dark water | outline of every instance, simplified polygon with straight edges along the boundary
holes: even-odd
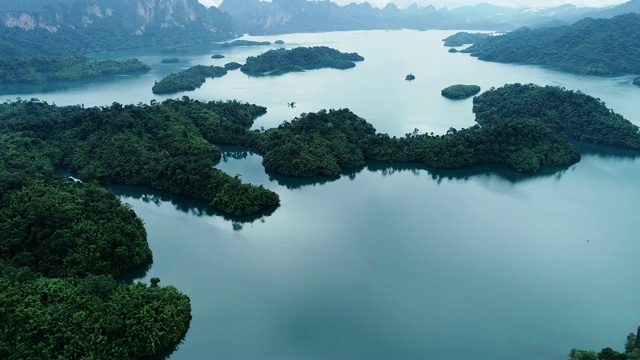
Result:
[[[245,219],[224,218],[202,203],[141,188],[119,187],[114,189],[145,220],[155,261],[143,281],[156,276],[191,296],[194,317],[188,335],[170,359],[565,359],[571,347],[599,349],[607,345],[622,350],[626,334],[640,325],[640,275],[636,270],[640,245],[637,221],[640,210],[640,166],[639,153],[582,144],[583,161],[569,168],[549,168],[534,176],[523,176],[496,165],[453,171],[426,169],[407,164],[369,163],[365,169],[346,173],[337,182],[324,179],[296,180],[265,173],[259,156],[244,149],[225,148],[226,159],[216,166],[227,172],[279,192],[283,204],[271,214]],[[438,95],[443,87],[457,83],[478,84],[484,89],[514,82],[559,85],[595,96],[638,125],[640,89],[631,85],[632,76],[596,77],[570,75],[538,67],[484,63],[463,54],[448,54],[440,40],[453,32],[373,31],[279,36],[289,45],[326,45],[363,55],[367,59],[349,71],[321,70],[269,78],[250,78],[237,71],[219,79],[210,80],[199,90],[185,95],[200,99],[238,99],[267,106],[269,112],[255,126],[273,127],[297,114],[327,108],[348,107],[384,132],[400,136],[415,129],[439,133],[473,124],[470,99],[454,102]],[[172,70],[199,63],[243,61],[246,56],[258,54],[267,48],[227,49],[223,60],[209,59],[215,51],[205,46],[184,57],[179,65],[158,64],[163,55],[148,50],[99,56],[138,56],[155,67],[150,74],[82,85],[67,84],[61,89],[31,93],[15,91],[5,98],[34,97],[60,104],[82,102],[86,105],[149,102],[153,82]],[[403,81],[409,71],[417,76],[414,82]],[[287,108],[287,101],[297,101],[296,109]]]

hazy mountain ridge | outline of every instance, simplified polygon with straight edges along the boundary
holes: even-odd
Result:
[[[567,4],[551,8],[537,9],[522,7],[509,7],[486,4],[464,6],[452,9],[442,8],[437,10],[432,6],[421,6],[415,3],[402,9],[390,2],[383,8],[377,8],[366,2],[357,4],[353,3],[341,6],[327,0],[319,1],[293,0],[274,0],[269,2],[257,0],[225,0],[220,4],[219,9],[230,14],[242,32],[257,35],[302,32],[407,28],[412,29],[480,29],[504,31],[512,30],[522,26],[555,25],[569,23],[583,17],[587,14],[596,12],[598,8],[578,7]]]
[[[77,49],[100,50],[149,45],[161,45],[188,41],[229,39],[239,35],[230,16],[221,12],[215,7],[207,8],[195,0],[88,0],[66,1],[33,0],[25,2],[26,10],[14,10],[19,4],[5,4],[0,7],[0,23],[6,28],[0,32],[0,45],[9,44],[7,55],[20,55],[20,49],[10,45],[17,42],[47,54],[56,52],[47,43],[67,43]],[[63,45],[64,51],[78,52],[67,46]]]

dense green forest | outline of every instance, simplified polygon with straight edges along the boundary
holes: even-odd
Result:
[[[455,34],[450,36],[442,40],[444,41],[444,46],[453,47],[462,46],[468,44],[473,44],[485,39],[492,35],[485,33],[475,33],[463,32],[459,32]]]
[[[256,76],[265,75],[278,75],[294,71],[300,71],[323,68],[346,69],[355,67],[355,62],[364,60],[364,58],[356,53],[343,53],[335,49],[324,46],[317,46],[315,47],[299,47],[289,50],[282,48],[275,50],[270,50],[260,55],[247,58],[245,65],[242,66],[241,71],[247,74]]]
[[[193,91],[203,85],[207,78],[221,77],[227,74],[227,70],[223,67],[215,66],[196,65],[188,69],[175,73],[170,74],[154,84],[152,90],[154,94],[163,94],[174,93],[184,91]]]
[[[481,89],[479,85],[466,85],[458,84],[456,85],[452,85],[445,88],[441,91],[441,95],[446,97],[450,99],[464,99],[475,95],[479,93]]]
[[[543,65],[574,73],[601,75],[627,73],[640,74],[640,64],[637,60],[640,56],[640,14],[631,13],[608,19],[583,19],[569,26],[552,27],[535,29],[522,28],[500,36],[490,37],[462,51],[468,52],[482,60],[510,63],[521,63]]]
[[[151,287],[142,284],[130,285],[116,282],[114,278],[139,267],[149,265],[152,259],[143,224],[131,208],[125,205],[112,193],[96,185],[64,179],[54,174],[54,152],[59,151],[36,135],[45,127],[30,132],[25,125],[18,130],[12,126],[36,120],[39,114],[30,115],[31,119],[16,119],[25,113],[10,113],[4,107],[0,134],[0,215],[0,324],[0,359],[97,358],[138,358],[151,355],[177,344],[187,331],[191,317],[190,299],[172,287],[158,287],[156,278]],[[5,114],[14,120],[4,119]]]
[[[640,326],[636,333],[629,333],[625,343],[625,352],[620,353],[610,348],[604,348],[599,352],[591,350],[585,350],[571,349],[569,356],[569,360],[640,360]]]
[[[568,140],[575,139],[636,149],[640,149],[640,134],[637,127],[619,115],[612,112],[599,100],[584,94],[553,87],[514,84],[488,91],[474,98],[474,110],[479,124],[466,129],[457,130],[452,128],[444,135],[420,134],[418,130],[399,138],[377,133],[373,126],[346,109],[303,114],[298,118],[261,133],[253,133],[244,144],[258,148],[263,155],[263,164],[267,170],[289,176],[302,177],[318,175],[337,177],[345,169],[362,167],[365,160],[416,162],[439,168],[458,168],[483,163],[503,163],[520,172],[535,172],[543,165],[567,165],[579,161],[580,153]]]
[[[24,144],[15,149],[22,156],[16,159],[8,158],[17,170],[27,166],[37,173],[49,174],[55,169],[62,169],[75,174],[84,181],[148,186],[205,201],[226,213],[237,216],[255,213],[279,205],[278,195],[262,187],[249,185],[214,168],[213,164],[221,158],[219,149],[212,144],[243,143],[250,133],[246,129],[255,117],[265,112],[264,107],[236,102],[199,102],[185,97],[181,100],[167,100],[162,103],[123,105],[115,103],[110,106],[89,108],[74,106],[59,107],[34,100],[0,104],[0,129],[6,140]]]
[[[570,91],[556,87],[548,86],[543,87],[531,84],[512,84],[496,89],[492,89],[474,98],[473,110],[476,115],[476,121],[482,125],[496,125],[505,121],[527,118],[542,123],[554,132],[569,138],[607,145],[611,145],[640,150],[640,135],[638,127],[612,111],[600,100],[584,94],[579,91]]]
[[[95,78],[100,76],[126,74],[138,72],[147,71],[151,69],[147,64],[143,63],[137,59],[133,59],[98,61],[94,61],[84,57],[35,58],[33,57],[20,59],[4,57],[0,59],[0,84],[5,83],[34,82],[42,82],[58,80],[78,80]]]

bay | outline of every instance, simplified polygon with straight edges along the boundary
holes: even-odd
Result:
[[[599,349],[608,345],[622,351],[626,334],[640,325],[640,313],[636,304],[640,294],[635,266],[640,248],[636,224],[640,206],[640,164],[637,153],[581,144],[584,155],[579,163],[564,169],[547,169],[535,176],[522,176],[500,166],[483,166],[453,171],[427,169],[405,164],[368,163],[366,169],[345,173],[340,180],[314,179],[295,180],[264,173],[260,156],[245,149],[225,147],[225,159],[215,166],[250,183],[261,184],[279,193],[283,204],[271,214],[249,219],[227,219],[200,202],[135,187],[113,187],[114,191],[145,220],[155,263],[140,281],[160,276],[161,285],[174,285],[191,297],[194,315],[189,333],[170,359],[374,359],[565,359],[571,347]],[[348,108],[372,123],[379,131],[400,136],[415,129],[443,134],[449,128],[473,125],[472,100],[452,101],[440,96],[440,89],[455,83],[476,84],[485,89],[515,82],[562,86],[600,98],[611,108],[636,124],[640,88],[631,85],[632,75],[596,77],[567,74],[536,66],[486,63],[464,54],[450,54],[440,41],[455,31],[410,31],[404,30],[295,34],[272,37],[245,37],[251,40],[284,40],[286,47],[324,45],[365,56],[365,61],[346,71],[325,69],[274,77],[249,77],[238,71],[206,82],[198,91],[176,94],[204,100],[236,99],[267,106],[268,113],[256,121],[256,127],[272,127],[299,114],[327,108]],[[172,71],[198,64],[222,64],[258,54],[276,46],[218,49],[213,43],[194,46],[179,64],[159,64],[164,55],[153,49],[97,54],[97,58],[137,57],[153,66],[151,73],[85,83],[59,83],[47,89],[23,87],[3,89],[3,99],[35,97],[58,104],[108,105],[114,102],[133,103],[164,99],[150,93],[153,83]],[[212,53],[224,53],[225,59],[210,59]],[[417,76],[411,83],[403,79],[410,72]],[[295,109],[286,105],[295,100]]]

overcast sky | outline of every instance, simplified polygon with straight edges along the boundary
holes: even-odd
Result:
[[[450,9],[456,7],[467,5],[472,5],[482,3],[490,3],[498,5],[509,6],[519,5],[538,8],[543,7],[549,7],[556,6],[568,3],[578,6],[603,7],[620,4],[628,0],[544,0],[534,1],[530,0],[526,1],[516,0],[395,0],[391,2],[395,2],[400,8],[404,4],[409,4],[416,2],[421,5],[425,6],[430,4],[438,8],[446,7]],[[223,0],[197,0],[206,6],[217,6]],[[383,6],[389,1],[383,0],[370,0],[369,2],[375,6]],[[355,0],[331,0],[343,6]],[[362,0],[358,0],[357,2],[363,2]]]

